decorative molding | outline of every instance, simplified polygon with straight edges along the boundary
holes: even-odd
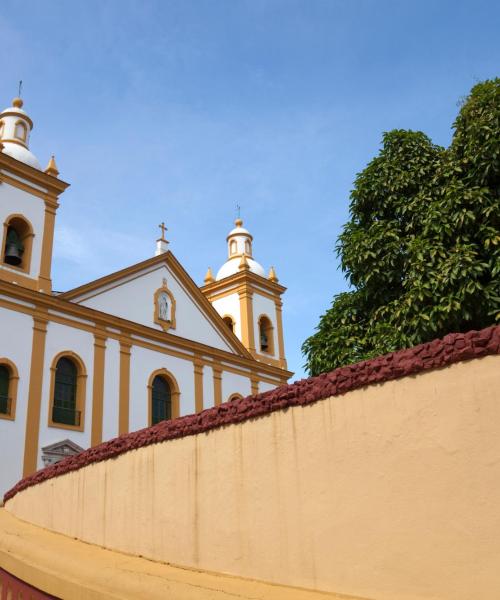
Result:
[[[0,419],[15,421],[18,388],[19,376],[18,370],[15,364],[9,359],[5,357],[0,357],[0,366],[5,366],[10,371],[9,376],[9,389],[10,409],[8,413],[0,413]]]
[[[176,302],[174,297],[167,284],[167,280],[164,276],[162,283],[162,285],[154,294],[154,322],[157,324],[166,332],[170,329],[176,329]]]
[[[148,401],[148,425],[152,427],[152,388],[155,377],[159,376],[165,378],[170,386],[171,394],[171,415],[172,419],[178,418],[180,414],[180,399],[181,395],[179,386],[176,379],[172,373],[164,368],[156,370],[150,375],[147,386],[148,391],[147,395]]]
[[[108,340],[104,331],[96,330],[94,337],[93,383],[92,400],[92,415],[91,438],[91,446],[95,446],[102,442],[103,422],[104,392],[105,366],[106,340]]]
[[[33,317],[33,331],[28,399],[26,422],[23,467],[23,476],[29,475],[37,470],[38,446],[40,423],[41,402],[43,381],[46,336],[48,320],[46,311],[38,310]]]
[[[32,316],[36,314],[37,308],[47,312],[47,320],[93,333],[96,328],[108,328],[108,337],[119,340],[121,335],[112,330],[123,332],[130,338],[131,344],[150,348],[169,355],[191,360],[194,353],[230,364],[225,370],[247,375],[240,369],[257,370],[260,380],[268,378],[270,383],[276,383],[271,378],[288,380],[294,373],[280,369],[262,362],[256,363],[252,356],[245,350],[245,355],[236,354],[197,342],[125,319],[65,300],[59,296],[44,294],[20,285],[15,285],[9,282],[0,281],[0,290],[4,297],[0,299],[0,306]],[[17,299],[20,303],[6,300],[6,296]],[[223,320],[221,325],[231,334]]]
[[[57,354],[51,361],[50,374],[49,400],[48,405],[49,409],[48,418],[48,427],[84,432],[86,400],[86,389],[87,373],[85,365],[80,356],[74,352],[69,350],[65,350]],[[70,359],[77,365],[77,376],[76,403],[75,410],[80,412],[80,421],[78,425],[70,425],[53,421],[53,410],[55,387],[56,366],[59,360],[65,357]]]

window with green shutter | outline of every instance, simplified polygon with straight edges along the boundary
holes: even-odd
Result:
[[[54,391],[52,422],[76,426],[80,426],[80,411],[77,410],[77,390],[78,370],[76,365],[69,357],[63,357],[58,360],[56,367]]]
[[[160,376],[156,376],[153,381],[152,388],[152,423],[153,425],[163,420],[171,419],[172,408],[171,395],[171,389],[166,379]]]
[[[10,370],[4,365],[0,365],[0,414],[10,414],[10,404],[11,400],[9,396],[10,378]]]

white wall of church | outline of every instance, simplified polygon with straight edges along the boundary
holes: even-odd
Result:
[[[154,322],[154,292],[162,287],[163,278],[167,278],[167,284],[176,301],[176,329],[170,329],[169,333],[206,344],[224,350],[230,350],[229,346],[192,299],[185,291],[165,265],[160,267],[128,281],[123,284],[80,302],[86,306],[105,312],[157,329],[162,330],[160,326]]]
[[[233,393],[238,393],[245,397],[251,394],[251,384],[250,377],[241,376],[237,374],[224,371],[222,377],[222,402],[226,402]]]
[[[279,354],[277,333],[276,320],[276,309],[274,301],[266,297],[254,293],[253,298],[254,331],[257,349],[257,351],[260,351],[260,347],[259,342],[260,338],[259,325],[259,318],[263,315],[267,316],[273,325],[273,346],[274,352],[270,355],[277,358]]]
[[[280,385],[278,382],[275,384],[271,384],[267,382],[259,382],[259,393],[265,392],[274,389]]]
[[[227,315],[232,317],[235,324],[234,329],[235,334],[241,341],[241,325],[240,302],[238,293],[235,293],[218,299],[212,302],[212,304],[217,312],[223,317]]]
[[[119,410],[119,382],[120,360],[120,346],[117,340],[110,338],[106,340],[104,381],[103,416],[103,440],[107,440],[112,439],[118,436]]]
[[[2,236],[3,234],[3,225],[9,216],[15,214],[24,216],[30,222],[33,229],[34,236],[32,244],[32,249],[31,262],[29,276],[33,278],[38,277],[40,265],[44,226],[45,212],[45,204],[43,200],[4,182],[0,186],[0,221]],[[2,268],[8,269],[8,267],[2,266]],[[13,269],[17,273],[20,271]]]
[[[44,373],[42,391],[38,460],[38,468],[44,467],[41,457],[41,448],[67,438],[84,448],[90,447],[92,409],[92,381],[93,369],[94,337],[92,333],[49,321],[47,328],[46,344],[44,362]],[[60,352],[70,351],[76,353],[84,363],[87,375],[84,422],[84,428],[81,432],[48,425],[49,416],[51,367],[55,358]]]
[[[15,420],[0,419],[0,440],[2,447],[2,465],[0,471],[0,495],[15,484],[21,477],[23,465],[28,392],[29,386],[31,355],[31,344],[33,332],[33,318],[27,315],[1,308],[0,343],[0,358],[6,358],[16,365],[19,376]]]
[[[180,390],[180,416],[195,413],[194,370],[192,362],[137,346],[133,346],[131,352],[130,387],[129,430],[134,431],[148,426],[148,381],[153,372],[160,369],[167,369],[175,378]]]

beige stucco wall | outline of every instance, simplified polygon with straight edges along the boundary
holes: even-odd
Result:
[[[491,356],[360,390],[215,431],[143,448],[26,489],[7,503],[6,509],[26,521],[102,546],[171,563],[274,582],[382,600],[489,600],[500,596],[500,356]]]

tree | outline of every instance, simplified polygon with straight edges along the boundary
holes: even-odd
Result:
[[[381,151],[356,178],[350,205],[350,218],[338,239],[336,250],[351,289],[334,297],[331,307],[321,318],[315,333],[304,342],[302,349],[311,375],[427,341],[449,333],[482,328],[500,321],[500,78],[476,84],[464,102],[453,125],[454,133],[451,145],[446,149],[436,145],[422,132],[395,130],[384,134]]]

